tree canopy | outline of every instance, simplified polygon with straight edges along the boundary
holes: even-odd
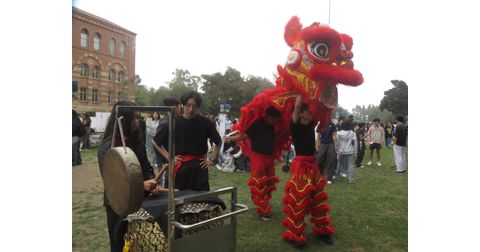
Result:
[[[391,82],[393,85],[395,87],[384,92],[385,96],[383,98],[380,103],[380,111],[387,110],[391,112],[396,115],[408,115],[408,86],[404,81],[400,80],[392,80]]]
[[[201,93],[203,100],[200,110],[203,112],[218,114],[220,110],[220,104],[230,104],[232,107],[230,113],[232,117],[240,117],[240,108],[253,99],[255,95],[267,88],[273,87],[273,83],[266,79],[261,77],[251,76],[244,78],[239,71],[228,66],[225,73],[203,74],[201,77],[190,74],[189,70],[178,69],[173,73],[174,77],[168,84],[168,86],[161,86],[157,89],[147,87],[138,83],[136,86],[136,97],[135,102],[140,105],[162,105],[165,97],[174,97],[179,99],[183,93],[193,90]]]

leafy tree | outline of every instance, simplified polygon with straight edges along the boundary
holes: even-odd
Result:
[[[148,88],[144,85],[136,85],[135,88],[135,103],[136,103],[141,106],[148,106],[152,104],[153,93],[154,94],[155,93],[155,89],[151,88]]]
[[[380,106],[380,111],[386,110],[390,111],[396,115],[400,114],[404,115],[408,115],[408,86],[404,81],[400,80],[392,80],[391,82],[393,85],[395,87],[384,92],[385,95],[381,101]]]
[[[192,76],[188,70],[178,69],[176,69],[174,73],[171,73],[175,76],[174,77],[169,83],[169,90],[170,88],[169,96],[176,97],[174,98],[180,99],[181,95],[189,91],[197,91],[198,87],[199,82],[200,83],[201,79],[200,77],[193,75]],[[163,88],[162,91],[166,91]]]
[[[230,113],[232,117],[240,117],[240,108],[253,99],[254,96],[266,88],[274,86],[273,84],[264,78],[252,76],[248,76],[246,79],[242,77],[239,71],[228,66],[224,74],[216,73],[209,75],[202,75],[202,78],[205,80],[201,88],[204,92],[205,108],[207,111],[218,115],[220,108],[220,104],[229,103],[232,107]]]

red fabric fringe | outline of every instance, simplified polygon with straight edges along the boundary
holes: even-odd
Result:
[[[264,187],[264,189],[263,190],[259,189],[256,187],[251,187],[250,190],[251,195],[256,196],[260,198],[264,198],[266,194],[267,195],[271,195],[271,192],[275,191],[278,188],[275,186],[270,186],[268,187]]]
[[[296,221],[299,220],[303,219],[309,212],[308,209],[305,208],[300,210],[301,211],[295,211],[287,205],[283,210],[284,213],[287,214],[288,217]]]
[[[313,228],[312,233],[315,235],[334,235],[336,231],[335,230],[332,226],[327,226],[329,227],[320,227],[322,228],[315,227]]]
[[[327,193],[323,191],[320,192],[316,195],[313,197],[312,202],[321,202],[326,201],[329,197]]]
[[[315,189],[313,185],[308,185],[303,188],[297,188],[295,184],[292,180],[289,180],[286,185],[284,190],[288,195],[288,193],[292,193],[295,197],[299,199],[304,198],[309,195],[310,195],[313,190]],[[304,191],[299,191],[299,190],[303,190]]]
[[[323,218],[317,219],[313,217],[310,218],[310,222],[315,224],[315,226],[321,226],[332,225],[331,220],[329,216],[324,216]]]
[[[282,201],[285,205],[289,205],[293,207],[295,211],[298,211],[297,208],[304,208],[308,207],[311,203],[312,202],[310,198],[303,198],[303,200],[297,200],[290,195],[291,194],[286,194],[283,198],[282,196]]]
[[[306,223],[304,221],[298,228],[290,219],[286,218],[282,220],[282,226],[286,228],[296,235],[299,236],[303,235],[303,233],[306,227]]]
[[[320,214],[331,211],[331,209],[329,205],[325,204],[321,204],[321,205],[311,208],[311,210],[310,210],[312,214],[312,215],[317,216],[317,214]]]
[[[287,230],[287,231],[284,232],[281,238],[284,240],[289,241],[293,241],[299,243],[306,243],[307,240],[306,239],[303,235],[299,237],[295,235]]]

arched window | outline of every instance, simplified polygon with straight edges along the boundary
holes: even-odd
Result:
[[[94,49],[98,51],[99,49],[100,51],[100,47],[101,37],[99,33],[95,33],[94,40]]]
[[[119,74],[118,79],[120,83],[123,83],[125,80],[125,75],[123,71],[120,71]]]
[[[81,47],[87,47],[88,45],[88,31],[86,29],[82,29],[81,32],[81,38],[80,36],[81,42],[80,40]]]
[[[109,77],[107,78],[111,81],[114,81],[115,79],[115,72],[112,68],[109,72]]]
[[[98,66],[94,66],[93,68],[92,77],[94,79],[98,79],[100,75],[100,68]]]
[[[122,41],[120,44],[120,55],[123,59],[125,57],[126,53],[126,46],[125,42]]]
[[[115,45],[116,43],[114,38],[111,38],[109,44],[109,51],[111,55],[115,55]]]
[[[83,77],[87,77],[88,75],[88,66],[87,64],[84,64],[80,65],[80,75]]]

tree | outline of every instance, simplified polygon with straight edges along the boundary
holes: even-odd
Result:
[[[382,111],[386,109],[396,115],[408,115],[408,86],[404,81],[400,80],[392,80],[391,82],[393,85],[395,87],[384,92],[385,96],[382,99],[380,105],[380,110]]]
[[[152,100],[155,92],[155,89],[151,88],[147,88],[146,86],[142,85],[135,85],[135,103],[136,103],[141,106],[148,106],[152,104]]]
[[[264,78],[253,76],[248,76],[246,79],[242,77],[239,71],[228,66],[224,74],[220,73],[216,73],[209,75],[202,75],[202,78],[205,80],[201,88],[204,92],[204,98],[206,106],[204,108],[209,112],[216,114],[218,114],[220,109],[220,104],[230,104],[232,107],[230,113],[232,117],[240,117],[240,108],[252,100],[254,96],[266,88],[274,86],[273,84]]]
[[[169,96],[171,96],[178,99],[185,93],[189,91],[197,91],[198,87],[199,82],[200,83],[201,79],[200,77],[193,75],[192,76],[188,70],[178,69],[176,69],[174,73],[171,73],[175,76],[174,77],[168,84],[170,89]],[[164,89],[161,90],[164,91]]]

